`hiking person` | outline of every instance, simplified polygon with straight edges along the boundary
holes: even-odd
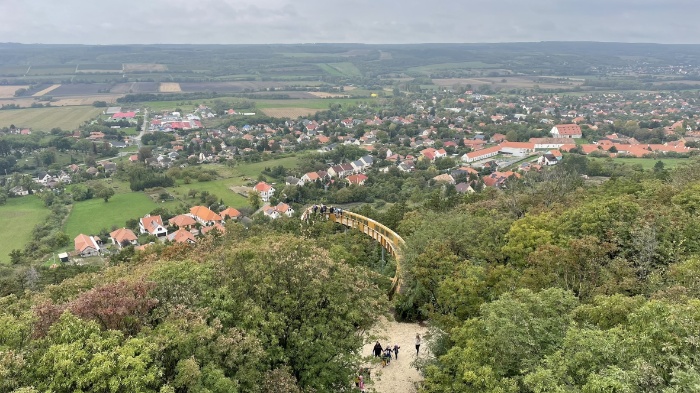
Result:
[[[421,344],[421,338],[419,334],[417,332],[416,337],[415,344],[416,352],[417,357],[419,353],[419,349]]]
[[[383,349],[378,340],[375,345],[373,350],[375,358],[376,357],[380,357]]]
[[[365,392],[364,379],[362,375],[360,375],[359,378],[359,388],[360,392],[364,393]]]
[[[398,355],[400,347],[398,344],[395,344],[393,348],[393,351],[395,356],[395,360],[399,359],[398,358]]]

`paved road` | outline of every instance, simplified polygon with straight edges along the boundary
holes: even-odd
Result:
[[[142,124],[140,133],[132,139],[135,141],[139,148],[142,146],[141,139],[142,137],[145,133],[149,126],[148,114],[148,110],[147,107],[144,111],[143,123]]]

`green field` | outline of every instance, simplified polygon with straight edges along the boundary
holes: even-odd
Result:
[[[501,64],[492,64],[476,61],[472,62],[452,63],[442,63],[416,67],[412,67],[407,69],[408,72],[417,72],[428,73],[436,71],[453,70],[480,69],[484,69],[497,68],[501,67]]]
[[[353,63],[349,62],[343,62],[339,63],[329,63],[328,65],[334,69],[340,72],[342,75],[354,77],[355,76],[362,76],[361,72]]]
[[[321,63],[316,65],[325,72],[332,76],[343,76],[343,73],[341,72],[337,69],[326,63]]]
[[[198,204],[198,196],[194,199],[188,197],[187,194],[190,190],[206,191],[216,196],[224,202],[227,206],[231,206],[237,208],[248,206],[246,198],[229,190],[232,185],[242,185],[244,181],[236,179],[222,179],[206,182],[194,182],[190,184],[181,184],[175,187],[166,188],[168,191],[176,197],[190,204]]]
[[[336,98],[329,98],[325,99],[299,99],[277,100],[255,100],[256,107],[261,109],[276,108],[296,108],[300,107],[314,109],[328,109],[330,104],[356,104],[359,102],[366,101],[369,99],[360,99],[352,98],[348,99]]]
[[[142,217],[160,205],[154,202],[145,194],[141,192],[129,192],[131,193],[116,194],[106,203],[101,199],[96,198],[85,201],[77,202],[73,205],[73,209],[66,223],[65,231],[71,239],[75,238],[78,234],[82,233],[90,235],[97,234],[103,229],[111,230],[113,226],[119,227],[123,227],[128,219]]]
[[[233,168],[229,168],[225,166],[218,164],[203,165],[202,167],[208,169],[215,169],[223,179],[206,182],[193,182],[189,184],[178,183],[176,187],[167,188],[174,196],[189,203],[195,203],[196,199],[187,197],[188,191],[192,189],[200,191],[206,191],[214,195],[223,200],[226,205],[238,208],[249,206],[246,198],[230,190],[230,186],[241,186],[249,182],[245,178],[257,179],[261,172],[267,167],[271,168],[281,165],[288,169],[296,169],[299,157],[286,157],[283,158],[247,164],[241,164]],[[268,182],[275,182],[275,179],[268,178]],[[283,179],[277,179],[283,185]]]
[[[661,161],[665,164],[665,169],[671,169],[676,167],[691,160],[687,158],[663,158],[659,159],[651,158],[614,158],[615,162],[624,164],[633,165],[641,165],[643,169],[647,170],[653,168],[657,161]],[[595,160],[607,160],[607,158],[590,158],[588,159]]]
[[[67,107],[31,108],[26,109],[4,110],[0,111],[0,127],[8,127],[13,124],[19,128],[30,128],[34,130],[39,130],[48,131],[56,127],[66,130],[71,130],[76,128],[84,122],[92,119],[102,113],[102,109],[89,106],[73,106]]]
[[[111,230],[113,226],[122,227],[128,219],[141,217],[158,207],[168,208],[174,213],[181,214],[187,212],[179,210],[181,203],[195,205],[200,200],[187,197],[189,190],[207,191],[223,200],[226,205],[237,208],[248,207],[247,198],[233,192],[229,187],[244,185],[246,181],[244,177],[256,179],[265,167],[283,166],[290,169],[296,168],[298,161],[298,157],[286,157],[279,159],[241,165],[231,168],[218,164],[203,165],[203,168],[215,169],[223,179],[206,182],[199,182],[195,181],[190,184],[185,184],[181,181],[174,187],[170,187],[165,190],[175,197],[174,201],[159,203],[153,200],[145,192],[130,192],[128,182],[112,180],[107,182],[117,193],[106,203],[99,198],[74,203],[72,211],[68,219],[64,230],[71,239],[81,233],[88,234],[96,234],[103,229]],[[29,228],[30,232],[36,221]],[[274,183],[274,178],[268,180]],[[5,254],[9,253],[11,247]]]
[[[9,263],[9,258],[8,254],[14,249],[23,249],[25,245],[31,238],[32,229],[49,215],[49,210],[45,208],[43,203],[37,196],[26,196],[17,198],[9,198],[5,205],[0,206],[0,214],[2,225],[0,225],[0,264],[5,264]]]

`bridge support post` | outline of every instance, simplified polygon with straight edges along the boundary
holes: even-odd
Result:
[[[381,248],[381,259],[384,264],[385,262],[385,248],[380,246]]]

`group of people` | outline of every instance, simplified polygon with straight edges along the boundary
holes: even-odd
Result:
[[[332,206],[328,207],[322,204],[320,205],[313,205],[311,210],[314,214],[314,215],[320,212],[322,214],[330,213],[331,214],[342,215],[342,209],[340,208],[336,208]]]
[[[395,360],[397,360],[400,347],[397,343],[392,346],[388,344],[384,347],[377,341],[373,349],[374,356],[381,358],[383,367],[389,364],[391,360],[393,352]]]
[[[398,360],[399,351],[401,347],[397,344],[392,345],[388,344],[383,347],[378,340],[373,347],[373,356],[381,359],[382,365],[384,367],[389,365],[393,354],[394,360]],[[363,372],[362,370],[356,377],[355,381],[355,385],[359,388],[361,392],[365,392]],[[417,332],[415,342],[416,356],[418,356],[421,344],[421,336]],[[367,369],[363,370],[367,372]]]

